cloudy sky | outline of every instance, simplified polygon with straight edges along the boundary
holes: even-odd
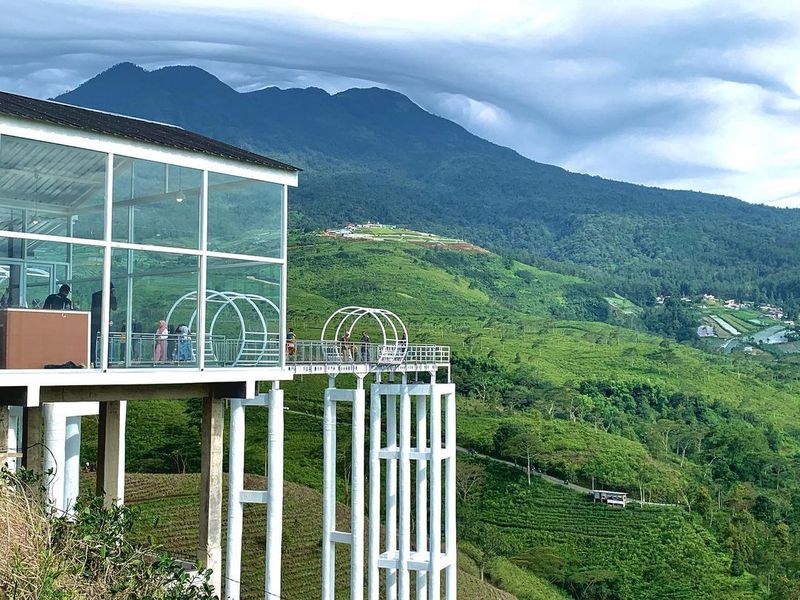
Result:
[[[280,87],[319,86],[333,93],[350,87],[378,85],[402,91],[427,110],[456,121],[475,133],[536,160],[579,171],[632,182],[728,194],[753,202],[800,207],[800,3],[681,0],[598,1],[551,0],[407,0],[400,2],[305,0],[169,0],[63,1],[3,0],[4,15],[0,23],[0,89],[40,97],[53,97],[118,62],[131,61],[150,69],[171,64],[196,64],[242,92],[275,84]]]

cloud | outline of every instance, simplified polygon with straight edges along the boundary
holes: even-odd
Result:
[[[402,3],[306,0],[289,4],[266,0],[231,0],[222,8],[213,0],[177,0],[169,4],[147,0],[107,3],[87,0],[74,3],[43,1],[20,4],[0,22],[0,88],[41,97],[57,95],[115,63],[129,60],[150,68],[179,63],[201,65],[238,90],[248,91],[271,85],[282,87],[319,86],[333,93],[354,86],[380,85],[403,92],[429,111],[454,120],[484,138],[511,147],[530,158],[589,173],[646,184],[697,189],[771,203],[796,202],[800,105],[800,9],[782,2],[752,3],[725,1],[676,0],[668,3],[512,0],[498,4],[467,0],[458,3],[412,0]]]

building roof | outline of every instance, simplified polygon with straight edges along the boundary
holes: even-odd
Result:
[[[177,126],[90,109],[52,101],[46,101],[0,91],[0,115],[4,115],[112,136],[182,150],[200,153],[216,157],[297,173],[300,169],[273,159],[185,130]]]

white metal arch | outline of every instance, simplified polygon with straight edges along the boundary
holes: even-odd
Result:
[[[206,293],[206,300],[207,306],[215,304],[219,305],[210,320],[207,332],[208,338],[212,343],[211,347],[213,352],[214,329],[221,314],[227,309],[233,310],[239,325],[238,347],[236,351],[236,356],[232,361],[231,365],[236,366],[241,362],[248,364],[258,364],[267,352],[269,348],[270,334],[268,322],[259,304],[265,304],[276,313],[278,324],[280,320],[280,310],[274,302],[260,295],[226,291],[219,291],[208,289]],[[167,315],[167,323],[181,304],[188,301],[193,302],[194,308],[187,327],[192,330],[197,317],[197,291],[192,291],[179,298],[173,305]],[[256,329],[250,329],[251,322],[242,311],[239,302],[243,302],[250,307],[256,316]],[[278,328],[273,335],[278,335]]]
[[[408,331],[402,320],[394,312],[384,309],[354,306],[348,306],[336,310],[326,321],[322,329],[321,342],[338,342],[343,331],[351,334],[360,320],[365,317],[372,319],[377,324],[381,331],[382,339],[380,343],[381,351],[378,357],[378,362],[402,362],[405,358],[408,348]],[[331,330],[334,337],[328,337]]]

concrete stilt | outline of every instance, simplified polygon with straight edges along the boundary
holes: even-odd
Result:
[[[445,538],[446,566],[445,570],[446,580],[446,599],[455,600],[457,592],[457,574],[456,505],[456,413],[455,394],[452,384],[443,395],[446,404],[445,427],[446,460],[445,503]],[[445,386],[436,386],[442,388]]]
[[[335,486],[336,466],[336,422],[335,377],[331,376],[329,380],[329,385],[325,392],[323,424],[323,527],[322,550],[322,600],[334,600],[335,594],[335,544],[334,537],[336,529],[336,490]]]
[[[127,405],[127,401],[109,401],[100,403],[98,425],[98,459],[97,466],[96,495],[104,497],[107,507],[114,503],[120,505],[124,503],[125,463],[125,437]]]
[[[421,457],[427,449],[427,400],[425,395],[416,395],[416,438],[417,444],[416,448],[419,457],[416,462],[416,553],[424,553],[428,552],[427,533],[427,492],[428,460]],[[417,571],[416,578],[416,598],[424,600],[427,596],[427,571]]]
[[[428,584],[430,599],[440,600],[441,541],[442,525],[441,511],[442,507],[442,481],[441,477],[442,465],[442,422],[441,397],[434,388],[431,393],[430,436],[431,466],[430,485],[429,558],[429,579]]]
[[[75,402],[73,403],[42,403],[42,410],[44,437],[44,478],[48,506],[56,514],[69,514],[73,509],[79,492],[81,416],[98,414],[97,402]]]
[[[81,416],[72,416],[65,419],[65,451],[64,474],[64,511],[68,514],[74,514],[75,502],[79,494],[80,472],[81,421]]]
[[[262,394],[250,399],[231,399],[229,470],[228,530],[226,551],[225,600],[239,600],[241,592],[241,579],[243,511],[244,504],[266,504],[267,510],[265,561],[265,599],[281,598],[282,521],[283,513],[283,446],[284,436],[283,391],[276,380],[269,394]],[[268,471],[267,490],[244,490],[244,462],[246,421],[245,416],[246,407],[268,407]]]
[[[411,403],[408,391],[406,374],[404,372],[401,387],[400,415],[399,478],[399,558],[398,581],[398,594],[400,599],[407,600],[411,597],[410,592],[411,588],[409,564],[411,549],[411,518],[412,514],[411,493]]]
[[[9,409],[8,405],[0,405],[0,466],[7,464],[9,459],[9,436],[7,432],[9,432],[9,424],[10,420]]]
[[[398,523],[397,516],[398,505],[397,488],[398,461],[396,457],[391,457],[386,460],[386,485],[385,500],[386,506],[385,510],[386,520],[386,549],[388,555],[397,551],[398,547],[397,534]],[[391,393],[386,396],[386,446],[392,450],[397,450],[398,444],[397,415],[397,394]],[[397,592],[398,574],[396,568],[388,568],[386,574],[386,600],[397,600]],[[390,377],[390,383],[394,379]]]
[[[283,406],[283,390],[279,389],[279,382],[275,381],[269,396],[268,448],[267,530],[265,599],[281,598],[282,523],[283,511],[284,421]]]
[[[369,462],[369,532],[368,555],[368,599],[378,598],[380,590],[379,558],[381,550],[380,546],[381,512],[380,494],[381,480],[380,452],[381,446],[381,411],[380,378],[371,388],[370,411],[370,439]]]
[[[39,474],[43,473],[43,426],[43,418],[41,406],[32,406],[23,408],[23,437],[22,441],[23,457],[22,463],[23,467]]]
[[[364,534],[365,502],[364,491],[365,469],[365,401],[364,378],[358,375],[356,389],[353,394],[352,409],[351,478],[352,491],[351,496],[351,573],[350,600],[363,600],[364,586],[364,555],[365,545]]]
[[[50,510],[58,514],[66,510],[65,493],[65,477],[66,465],[65,452],[66,418],[61,410],[59,405],[47,403],[42,405],[44,425],[44,467],[47,504]]]
[[[199,536],[198,559],[202,566],[212,570],[211,583],[218,595],[222,590],[221,528],[222,518],[222,482],[224,402],[221,398],[203,398],[201,437],[200,531]]]
[[[11,456],[7,461],[8,467],[11,472],[15,472],[21,464],[20,458],[22,450],[21,438],[23,429],[23,406],[9,406],[9,425],[7,443],[8,451]]]
[[[228,521],[226,563],[225,600],[239,600],[241,584],[241,549],[243,522],[243,506],[241,502],[241,492],[243,488],[245,437],[245,408],[241,399],[231,399],[230,409],[229,460],[229,480]]]

